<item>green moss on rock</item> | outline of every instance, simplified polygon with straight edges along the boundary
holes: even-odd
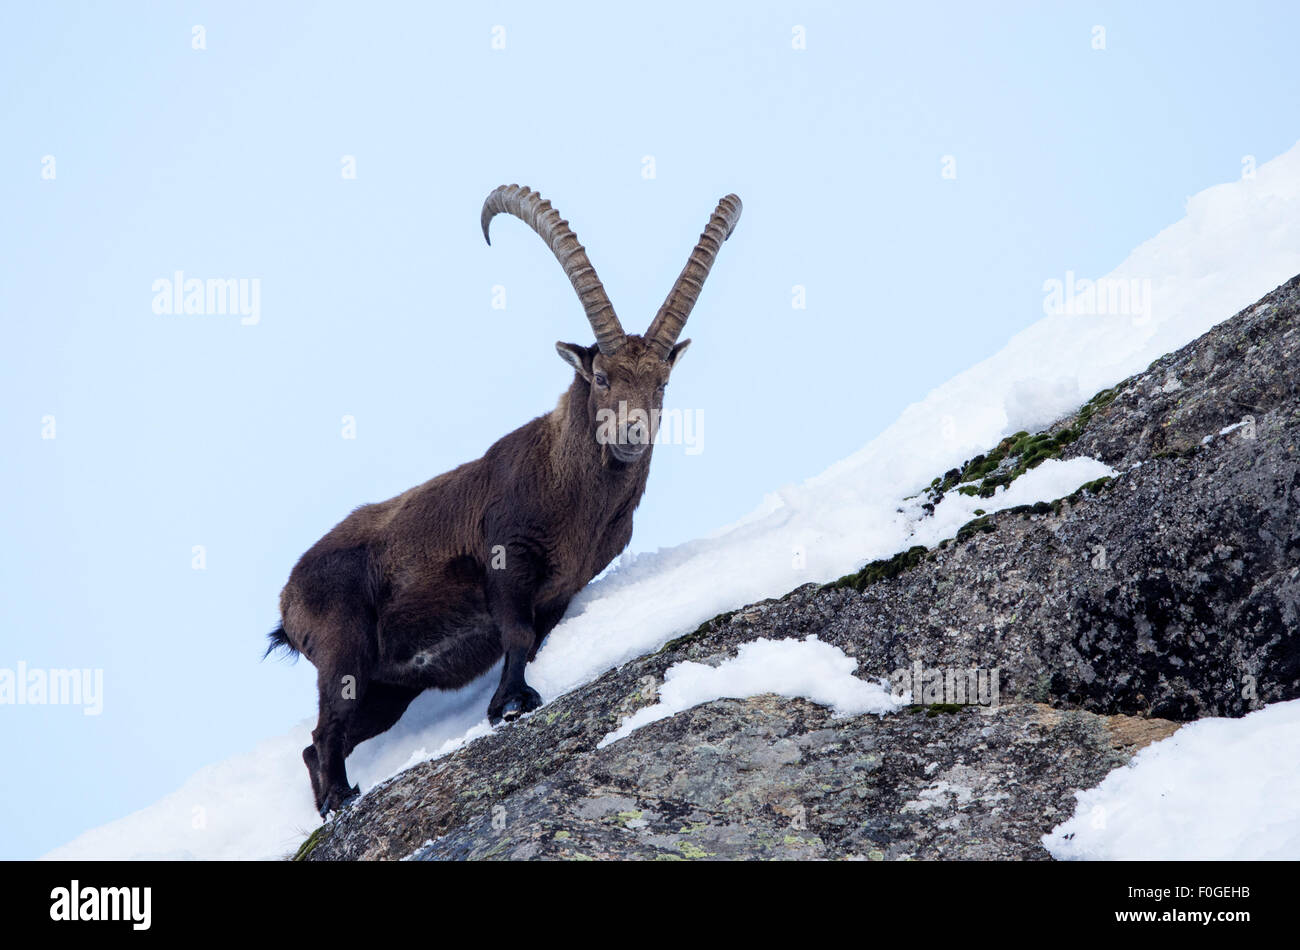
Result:
[[[1069,496],[1072,501],[1080,499],[1086,494],[1097,494],[1104,490],[1112,481],[1112,476],[1105,476],[1086,483],[1082,485]]]
[[[958,530],[954,540],[958,543],[962,543],[979,533],[991,533],[996,530],[996,524],[991,520],[991,516],[984,516],[968,522]]]
[[[660,654],[674,650],[684,645],[703,638],[716,630],[726,623],[736,614],[737,610],[732,610],[721,613],[706,621],[693,631],[668,641],[658,652]]]
[[[1115,399],[1118,389],[1107,389],[1095,394],[1078,412],[1072,425],[1057,430],[1031,434],[1023,430],[1005,438],[988,453],[975,456],[958,469],[953,469],[931,482],[927,491],[933,499],[954,488],[963,495],[990,498],[999,487],[1009,485],[1021,475],[1050,458],[1059,458],[1066,447],[1078,439],[1093,416]]]
[[[918,545],[897,554],[888,559],[873,561],[854,573],[846,575],[825,585],[823,589],[849,588],[860,591],[877,582],[893,577],[920,564],[929,550],[925,547]]]
[[[305,861],[323,839],[325,826],[322,825],[311,832],[299,848],[291,860],[294,861]]]

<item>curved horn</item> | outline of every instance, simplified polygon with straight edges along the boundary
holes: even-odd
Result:
[[[577,293],[596,337],[597,346],[604,355],[611,355],[624,344],[626,336],[600,280],[575,234],[548,201],[527,187],[512,184],[494,189],[485,200],[481,214],[481,225],[485,238],[490,246],[489,223],[497,213],[508,213],[522,220],[542,238],[556,257]]]
[[[645,334],[646,341],[658,352],[661,359],[667,358],[695,304],[722,244],[730,236],[741,216],[742,204],[736,194],[729,194],[719,202],[697,244],[677,280]]]

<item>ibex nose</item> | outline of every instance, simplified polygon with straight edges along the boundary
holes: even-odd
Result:
[[[610,444],[609,449],[616,458],[623,462],[632,462],[641,458],[649,447],[649,442],[634,443],[629,440],[628,442]]]

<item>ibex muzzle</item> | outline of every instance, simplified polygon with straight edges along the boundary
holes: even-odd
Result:
[[[596,338],[594,346],[557,342],[558,354],[574,368],[574,378],[554,410],[505,435],[477,459],[384,502],[362,506],[337,525],[298,560],[281,595],[281,624],[271,635],[271,646],[303,653],[318,669],[319,721],[304,755],[318,809],[324,816],[358,792],[346,779],[345,759],[358,744],[390,728],[422,690],[462,688],[505,656],[500,683],[487,709],[491,723],[515,719],[541,705],[543,699],[525,682],[524,669],[576,594],[623,550],[631,538],[633,513],[644,491],[665,386],[690,341],[677,341],[719,250],[741,216],[741,202],[732,194],[720,201],[683,270],[644,336],[626,334],[582,245],[551,204],[526,187],[499,186],[485,199],[481,219],[485,239],[493,216],[507,212],[528,224],[549,245],[577,292]]]

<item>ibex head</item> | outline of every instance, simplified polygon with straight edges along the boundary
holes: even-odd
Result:
[[[489,222],[498,213],[509,213],[525,222],[547,243],[575,288],[597,339],[591,347],[557,341],[557,352],[588,385],[587,406],[594,437],[608,445],[610,454],[621,464],[640,460],[652,443],[669,375],[691,341],[677,341],[720,248],[741,217],[742,204],[734,193],[721,199],[679,277],[643,336],[625,333],[601,282],[578,239],[551,204],[531,189],[513,184],[496,188],[486,199],[481,216],[482,230],[490,245]],[[609,418],[608,412],[629,423],[619,427],[617,439],[602,437],[601,421]]]

